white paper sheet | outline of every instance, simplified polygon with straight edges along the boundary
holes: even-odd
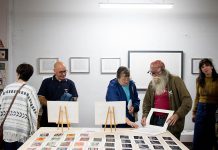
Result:
[[[110,108],[114,107],[115,121],[116,124],[122,124],[126,123],[126,102],[124,101],[115,101],[111,102],[95,102],[95,124],[98,125],[104,125],[106,121],[108,110],[109,106]],[[107,125],[110,125],[110,115],[108,115]],[[113,114],[111,113],[110,113],[111,115]],[[112,119],[111,119],[112,121],[114,120]]]
[[[161,109],[151,108],[151,109],[147,117],[146,122],[146,126],[144,127],[140,126],[142,127],[139,128],[131,131],[136,132],[143,133],[151,135],[156,135],[166,132],[168,125],[166,121],[173,115],[174,111],[170,110],[165,110]],[[167,113],[168,115],[165,122],[163,126],[152,125],[150,124],[151,116],[152,116],[154,112]]]
[[[50,122],[57,123],[59,118],[59,115],[60,107],[62,108],[63,120],[64,123],[66,123],[66,119],[65,106],[66,106],[68,118],[70,123],[79,123],[79,116],[78,118],[79,111],[78,102],[72,101],[48,101],[47,104],[48,118],[48,122]]]

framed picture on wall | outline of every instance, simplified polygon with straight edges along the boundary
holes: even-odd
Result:
[[[191,61],[191,73],[194,74],[199,74],[199,64],[202,59],[205,59],[203,58],[192,58]],[[210,59],[212,62],[212,59],[211,58],[207,58]]]
[[[0,61],[8,61],[8,49],[2,48],[0,48]]]
[[[191,73],[194,74],[199,74],[199,62],[204,58],[192,58],[191,61]]]
[[[120,66],[121,65],[121,61],[120,58],[101,58],[101,74],[116,74],[117,70]]]
[[[38,62],[39,66],[38,69],[39,67],[39,74],[51,74],[55,71],[52,70],[54,69],[54,65],[58,60],[58,58],[38,58]]]
[[[131,76],[131,78],[135,81],[137,89],[138,90],[146,90],[149,84],[152,79],[151,75],[149,73],[150,67],[150,63],[156,60],[160,60],[165,64],[165,68],[170,71],[170,73],[174,74],[182,78],[183,78],[183,51],[128,51],[128,66],[130,70]]]
[[[73,73],[89,73],[90,71],[90,58],[88,57],[70,57],[70,72]]]

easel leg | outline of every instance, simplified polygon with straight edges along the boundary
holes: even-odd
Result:
[[[104,127],[104,131],[105,131],[107,123],[108,117],[110,111],[110,107],[108,107],[107,115],[106,118]]]
[[[112,133],[112,111],[111,110],[109,111],[110,115],[110,127]]]
[[[61,111],[61,105],[59,108],[59,116],[57,124],[58,124],[58,130],[59,128],[60,123]]]
[[[116,132],[116,123],[115,114],[114,107],[112,107],[113,111],[113,118],[115,130]]]
[[[70,123],[69,122],[68,118],[68,114],[66,106],[65,107],[65,111],[66,119],[68,130],[69,130]]]
[[[62,133],[63,131],[63,111],[61,111],[61,121]]]

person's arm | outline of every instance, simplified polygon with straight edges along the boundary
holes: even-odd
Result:
[[[120,98],[116,87],[109,84],[108,87],[106,95],[106,101],[115,101],[120,100]]]
[[[132,99],[131,97],[132,101],[134,110],[133,108],[134,113],[135,112],[138,112],[139,111],[140,101],[139,96],[138,98],[138,93],[136,87],[137,86],[133,83],[131,88],[132,92],[131,90],[132,94]]]
[[[40,103],[37,95],[35,89],[32,89],[32,91],[30,91],[28,101],[27,99],[28,111],[27,113],[30,127],[30,136],[36,132],[37,128],[39,110],[41,106],[40,107]]]
[[[148,114],[152,106],[153,99],[152,101],[153,95],[152,97],[153,91],[150,83],[149,85],[145,95],[143,102],[142,110],[143,114],[142,113],[142,118],[145,117],[147,117]]]
[[[180,104],[179,108],[178,109],[178,110],[174,113],[178,115],[178,118],[185,118],[186,114],[191,110],[192,104],[192,100],[191,96],[186,87],[182,79],[178,77],[176,77],[174,82],[175,84],[176,91],[173,92],[176,92],[178,95],[178,100]]]
[[[141,121],[141,125],[144,126],[146,125],[146,117],[144,117],[146,116],[142,117]]]
[[[78,95],[76,87],[74,82],[72,81],[71,80],[69,92],[71,95],[72,93],[73,101],[77,101],[78,97]]]
[[[46,78],[45,80],[43,80],[39,90],[38,93],[38,98],[40,102],[41,105],[43,106],[47,106],[47,100],[45,96],[46,96],[48,92],[47,93],[48,89],[47,85],[49,84]]]
[[[194,104],[192,112],[192,121],[195,122],[195,120],[197,109],[197,105],[199,101],[200,93],[199,95],[199,91],[198,88],[199,90],[199,85],[197,79],[196,80],[196,94],[194,102]]]
[[[40,103],[42,106],[47,106],[47,99],[43,96],[38,96]]]

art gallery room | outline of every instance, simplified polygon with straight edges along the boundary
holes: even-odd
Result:
[[[182,149],[191,149],[192,145],[195,125],[192,120],[192,112],[196,95],[196,79],[199,75],[199,62],[206,57],[213,62],[214,68],[218,71],[218,0],[213,0],[0,0],[0,89],[1,93],[7,85],[17,81],[16,67],[23,63],[31,64],[34,70],[33,74],[27,83],[35,88],[37,94],[44,79],[54,76],[54,62],[59,61],[64,63],[67,71],[66,77],[74,82],[78,95],[76,105],[67,104],[67,109],[60,110],[59,104],[51,104],[48,114],[60,120],[60,114],[69,118],[70,129],[65,127],[59,130],[51,128],[39,128],[25,143],[20,149],[77,149],[167,149],[171,150]],[[155,135],[148,135],[140,128],[143,111],[143,101],[152,77],[149,73],[151,61],[161,60],[169,72],[180,77],[184,82],[192,101],[192,105],[185,118],[184,129],[179,140],[168,131]],[[110,81],[116,77],[117,70],[121,65],[128,68],[130,72],[130,78],[134,81],[140,101],[138,115],[138,129],[120,129],[115,127],[104,129],[101,124],[115,125],[114,118],[122,120],[121,114],[126,112],[126,105],[114,103],[115,113],[106,102],[106,95]],[[51,139],[60,132],[71,141],[64,143],[64,137],[60,137],[60,141],[52,144]],[[81,145],[81,137],[86,140]],[[46,135],[39,140],[41,135]],[[97,123],[96,119],[102,123]],[[90,137],[82,137],[84,135]]]

